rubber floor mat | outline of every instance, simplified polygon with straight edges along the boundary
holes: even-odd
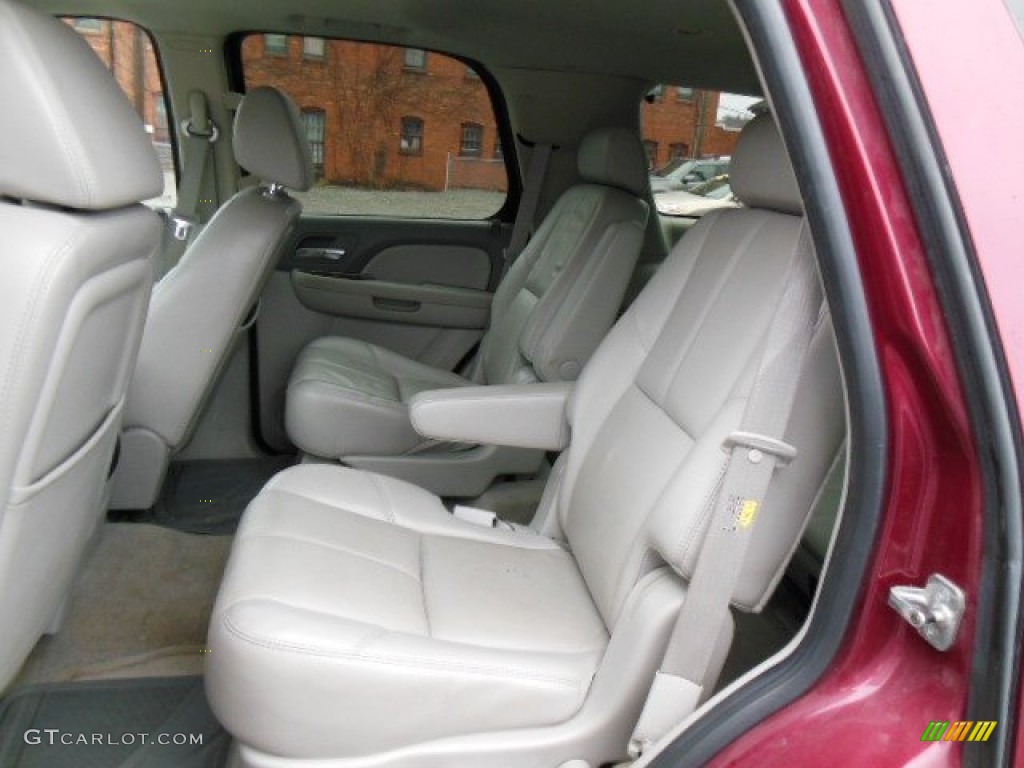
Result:
[[[226,765],[231,739],[217,722],[207,704],[200,677],[177,677],[85,682],[32,686],[17,690],[0,701],[0,764],[6,768],[222,768]]]
[[[247,460],[210,460],[178,462],[171,465],[157,504],[150,510],[143,512],[111,513],[109,520],[121,522],[145,522],[191,533],[223,535],[234,533],[244,509],[272,476],[295,462],[292,456]]]

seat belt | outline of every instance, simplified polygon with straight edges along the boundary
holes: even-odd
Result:
[[[197,212],[202,184],[209,161],[212,147],[219,137],[219,129],[210,118],[206,96],[202,91],[196,90],[189,93],[190,117],[181,123],[181,135],[186,140],[184,172],[178,191],[176,208],[168,214],[166,231],[157,280],[176,265],[196,233],[199,223]]]
[[[824,316],[824,304],[805,222],[799,237],[797,251],[779,307],[769,328],[754,384],[738,430],[724,442],[729,454],[724,476],[715,500],[709,527],[662,661],[629,744],[629,756],[636,758],[693,712],[701,701],[703,680],[715,654],[719,632],[730,616],[729,608],[758,517],[776,469],[796,457],[796,449],[783,442],[804,362],[816,329]]]
[[[503,277],[526,246],[533,229],[534,222],[551,154],[554,148],[552,144],[534,143],[532,147],[530,161],[525,179],[523,192],[517,212],[508,246],[503,250]],[[519,137],[521,142],[526,144],[525,140]]]

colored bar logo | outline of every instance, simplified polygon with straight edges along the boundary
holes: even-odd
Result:
[[[951,724],[947,721],[931,721],[922,736],[921,741],[935,742],[940,741],[955,741],[962,742],[966,741],[983,742],[988,740],[996,727],[998,721],[956,721]]]

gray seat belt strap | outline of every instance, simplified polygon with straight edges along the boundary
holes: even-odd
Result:
[[[805,223],[779,308],[770,324],[754,384],[738,430],[725,441],[729,455],[723,479],[714,502],[712,517],[668,645],[629,746],[630,754],[636,757],[695,710],[702,697],[704,678],[714,657],[720,630],[729,617],[729,608],[757,520],[776,469],[796,457],[795,449],[783,442],[808,349],[824,314],[823,299]]]
[[[506,272],[525,247],[531,234],[548,165],[553,148],[551,144],[538,144],[533,145],[529,164],[524,182],[524,187],[509,243],[504,252],[504,271]]]
[[[219,139],[219,130],[210,118],[205,94],[199,90],[189,93],[190,117],[181,123],[181,135],[185,140],[185,162],[182,179],[177,196],[177,206],[168,216],[168,234],[162,256],[163,262],[158,278],[170,270],[181,257],[195,233],[199,222],[196,214],[203,181],[209,161],[212,146]]]

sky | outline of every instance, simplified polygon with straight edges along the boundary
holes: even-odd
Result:
[[[739,111],[744,111],[751,105],[761,100],[761,97],[752,97],[726,93],[722,93],[719,104],[717,119],[721,120],[725,114],[732,113]]]

